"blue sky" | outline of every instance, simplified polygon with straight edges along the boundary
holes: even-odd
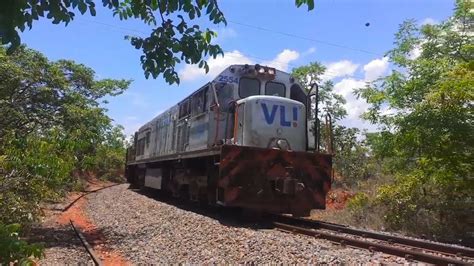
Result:
[[[141,125],[176,103],[209,80],[227,65],[237,63],[262,63],[275,66],[280,69],[289,71],[293,68],[315,61],[321,62],[329,68],[324,78],[334,80],[336,91],[346,97],[349,116],[341,122],[347,126],[374,129],[374,127],[365,123],[358,118],[367,106],[363,101],[356,99],[352,93],[353,89],[363,86],[367,81],[390,72],[390,64],[383,56],[385,52],[393,47],[394,34],[397,30],[400,23],[407,19],[416,19],[419,24],[439,22],[448,18],[452,13],[455,1],[441,0],[360,0],[315,0],[315,10],[308,12],[306,8],[296,8],[293,0],[221,0],[219,4],[229,22],[227,26],[221,25],[213,25],[203,19],[199,20],[199,24],[215,30],[219,33],[216,41],[226,52],[225,57],[209,61],[210,75],[205,75],[195,67],[182,65],[178,67],[182,81],[179,86],[166,84],[162,78],[145,80],[139,61],[141,53],[124,40],[124,35],[136,35],[145,36],[150,32],[150,28],[138,20],[121,21],[113,16],[110,10],[99,7],[96,17],[87,16],[77,16],[75,20],[66,27],[62,25],[53,25],[50,21],[41,20],[33,25],[33,30],[22,33],[22,41],[31,48],[38,50],[52,60],[63,59],[71,59],[95,69],[98,78],[122,78],[134,80],[129,90],[122,95],[109,99],[108,112],[115,122],[124,126],[126,133],[130,134]],[[371,26],[364,26],[368,22]]]

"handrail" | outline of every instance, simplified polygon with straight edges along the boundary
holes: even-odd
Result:
[[[319,87],[317,83],[313,83],[308,93],[307,100],[306,108],[307,110],[307,115],[312,113],[311,112],[311,95],[315,95],[316,99],[315,104],[315,115],[314,128],[315,148],[315,153],[319,152],[319,125],[318,112],[319,92]],[[312,93],[314,89],[315,91],[316,92]]]

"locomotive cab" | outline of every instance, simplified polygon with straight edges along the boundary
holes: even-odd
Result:
[[[298,83],[289,74],[270,67],[257,65],[252,66],[246,65],[233,65],[224,70],[212,83],[213,99],[214,104],[212,109],[214,119],[210,120],[217,136],[210,138],[210,145],[230,144],[244,146],[300,151],[305,151],[314,148],[314,134],[308,124],[306,113],[308,104],[308,96]]]

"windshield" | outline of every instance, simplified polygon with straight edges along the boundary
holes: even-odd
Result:
[[[245,98],[254,95],[259,95],[260,93],[260,82],[258,79],[248,78],[242,78],[240,79],[239,88],[239,95],[241,98]]]
[[[265,94],[268,95],[276,96],[285,97],[285,90],[286,92],[285,86],[284,84],[275,82],[267,82],[266,85],[265,90]]]

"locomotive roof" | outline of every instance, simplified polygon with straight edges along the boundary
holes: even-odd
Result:
[[[195,90],[190,94],[180,101],[178,102],[174,105],[158,115],[148,122],[146,123],[138,129],[138,132],[143,131],[147,129],[159,119],[169,112],[178,105],[193,95],[200,89],[203,87],[207,86],[209,83],[213,82],[216,77],[218,77],[224,73],[228,71],[231,71],[232,68],[236,69],[241,68],[255,68],[257,65],[263,67],[271,68],[273,67],[256,64],[232,64],[234,65],[230,65],[223,70],[217,75],[209,82],[206,83],[202,86]],[[283,74],[284,76],[285,74],[289,76],[291,75],[288,72],[282,71],[275,68],[273,68],[275,71],[275,76]]]

